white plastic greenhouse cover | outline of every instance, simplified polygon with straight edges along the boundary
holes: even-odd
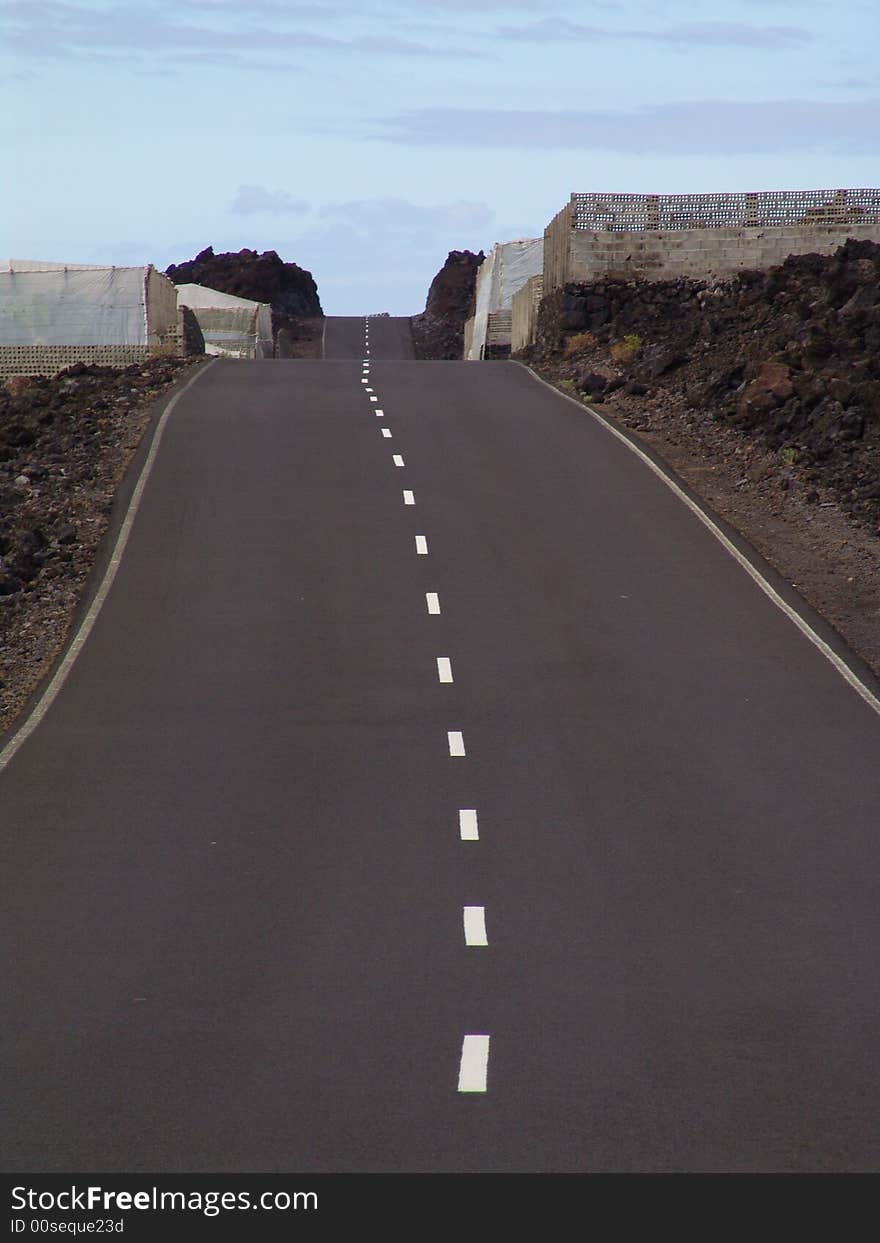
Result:
[[[195,312],[198,320],[198,311],[229,311],[229,317],[221,317],[226,326],[221,328],[219,322],[200,322],[205,340],[206,353],[240,355],[243,348],[253,349],[255,358],[271,357],[273,341],[271,307],[268,303],[262,303],[192,283],[176,285],[179,306],[186,306]]]
[[[184,305],[194,308],[225,308],[234,309],[241,308],[253,311],[257,308],[266,304],[193,283],[176,284],[179,305]]]
[[[477,271],[473,337],[468,358],[476,361],[482,358],[487,336],[489,314],[511,308],[513,296],[533,276],[543,273],[543,238],[517,240],[504,243],[496,243]]]
[[[5,260],[0,267],[0,345],[146,345],[148,340],[145,291],[149,267],[114,267],[64,264],[27,260]]]

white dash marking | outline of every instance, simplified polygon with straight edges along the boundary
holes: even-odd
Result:
[[[463,1037],[458,1086],[458,1092],[483,1093],[487,1091],[487,1078],[490,1036],[483,1034],[468,1034]]]
[[[376,417],[384,417],[384,410],[382,409],[377,409],[375,412]]]
[[[374,391],[371,387],[367,387],[364,392],[371,393]]]
[[[387,428],[380,428],[383,438],[392,438],[392,432]]]
[[[478,819],[476,809],[459,809],[460,836],[462,841],[479,841]]]
[[[370,402],[376,402],[378,401],[378,397],[374,395],[370,396]]]
[[[465,942],[467,946],[488,946],[485,921],[485,906],[463,906],[463,919]]]
[[[404,458],[398,454],[393,454],[393,461],[396,467],[404,467],[405,465]]]
[[[416,535],[415,538],[416,551],[418,555],[428,555],[428,547],[426,537],[422,535]]]
[[[453,677],[451,663],[449,657],[438,657],[436,661],[439,681],[442,683],[453,683]]]
[[[368,384],[368,380],[365,376],[361,379],[361,383],[365,385]]]
[[[410,490],[403,490],[403,500],[405,505],[415,505],[414,493]]]
[[[463,757],[466,755],[462,731],[448,731],[448,739],[449,753],[451,757]]]
[[[426,594],[427,610],[429,614],[435,615],[439,615],[441,611],[438,592],[427,592]]]

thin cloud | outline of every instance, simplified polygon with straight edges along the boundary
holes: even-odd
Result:
[[[345,18],[353,19],[352,11],[318,4],[285,6],[273,4],[240,5],[160,2],[144,8],[97,8],[58,0],[9,0],[0,12],[0,25],[6,50],[22,59],[105,60],[110,58],[163,56],[169,61],[198,56],[204,64],[249,66],[269,63],[275,58],[300,51],[324,51],[352,55],[418,58],[484,58],[483,52],[450,44],[446,30],[438,30],[439,40],[429,42],[404,38],[381,27],[365,32],[340,27]]]
[[[230,209],[233,213],[245,215],[260,214],[287,215],[300,215],[309,211],[309,203],[295,198],[283,191],[271,191],[261,185],[239,185]]]
[[[757,26],[746,23],[715,21],[688,23],[651,30],[584,24],[556,18],[549,18],[519,26],[502,26],[495,33],[505,41],[533,43],[568,43],[572,42],[599,43],[619,41],[685,48],[693,46],[744,47],[756,49],[779,50],[809,43],[814,38],[807,30],[792,26]]]
[[[878,98],[849,102],[790,100],[764,102],[690,101],[629,110],[545,111],[419,109],[386,118],[370,138],[404,144],[542,149],[600,150],[642,155],[697,154],[725,155],[830,150],[838,154],[876,154],[880,149],[880,134],[876,122],[880,109]]]

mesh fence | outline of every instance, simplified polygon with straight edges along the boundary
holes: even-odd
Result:
[[[572,228],[595,231],[630,231],[821,225],[880,221],[880,188],[837,190],[779,191],[702,194],[652,195],[617,193],[576,193],[571,196]]]

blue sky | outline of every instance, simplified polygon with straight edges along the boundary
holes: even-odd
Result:
[[[875,0],[719,1],[701,11],[689,0],[562,2],[558,0],[304,0],[0,0],[0,156],[6,184],[0,199],[0,253],[5,257],[167,265],[203,250],[272,249],[312,271],[327,314],[416,313],[449,249],[488,249],[494,241],[537,235],[573,191],[679,192],[880,185],[880,9]]]

